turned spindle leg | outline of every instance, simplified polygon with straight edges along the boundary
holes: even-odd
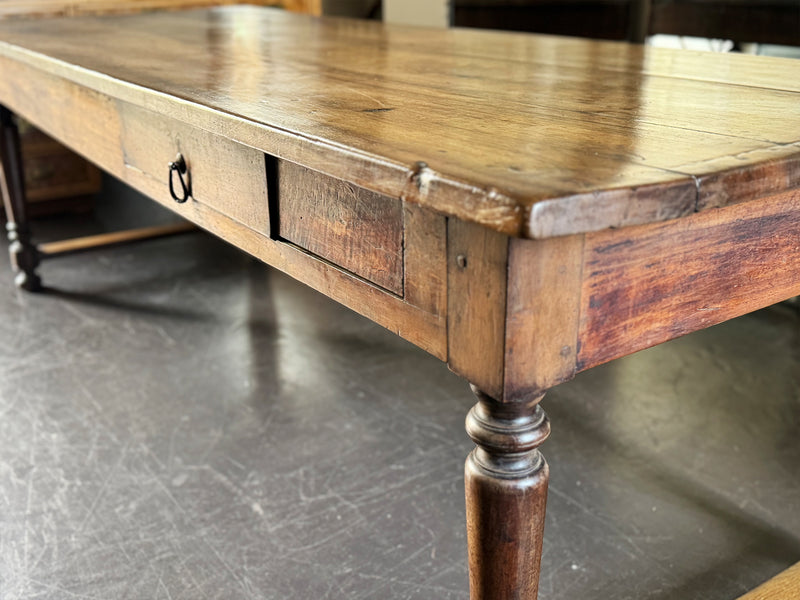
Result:
[[[15,274],[15,282],[18,287],[31,291],[39,290],[41,283],[35,271],[39,261],[36,249],[30,242],[26,210],[19,133],[11,112],[0,105],[0,160],[2,168],[0,170],[0,184],[7,221],[7,229],[12,269]]]
[[[467,417],[467,431],[477,446],[466,461],[466,491],[471,600],[535,600],[537,596],[548,479],[548,466],[537,448],[550,433],[549,421],[539,405],[541,394],[525,402],[504,403],[498,402],[472,387],[479,400]]]

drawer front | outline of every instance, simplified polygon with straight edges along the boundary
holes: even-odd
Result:
[[[101,175],[96,167],[28,123],[20,119],[19,130],[25,182],[26,198],[29,202],[52,200],[94,194],[101,190]]]
[[[121,109],[123,154],[126,168],[136,169],[162,184],[164,198],[169,199],[169,165],[180,152],[187,165],[191,188],[191,201],[199,202],[261,233],[269,234],[269,219],[265,162],[263,153],[220,136],[130,105],[123,105]]]
[[[277,161],[272,170],[276,171],[277,187],[278,223],[279,237],[327,260],[399,296],[403,296],[403,209],[401,200],[378,194],[287,161]]]
[[[93,194],[100,190],[100,175],[96,168],[81,157],[63,148],[59,148],[53,154],[28,157],[23,153],[23,160],[26,192],[26,198],[29,202],[33,202]]]

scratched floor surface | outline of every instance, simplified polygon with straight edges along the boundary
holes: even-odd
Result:
[[[473,402],[466,385],[436,360],[385,331],[202,233],[49,262],[41,270],[49,291],[37,296],[12,289],[6,259],[0,257],[0,340],[0,599],[374,599],[463,600],[467,598],[462,466],[471,445],[463,432],[463,417]],[[800,319],[787,307],[775,307],[594,370],[551,392],[545,402],[554,431],[544,448],[552,469],[541,596],[542,600],[729,600],[800,559]],[[48,236],[86,227],[69,222],[39,226]]]

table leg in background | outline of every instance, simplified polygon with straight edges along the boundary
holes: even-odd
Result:
[[[19,288],[31,291],[38,290],[41,286],[40,277],[36,274],[39,258],[36,249],[31,243],[26,208],[20,146],[19,132],[12,113],[6,107],[0,106],[0,160],[2,164],[0,171],[0,185],[6,214],[10,256],[16,284]]]

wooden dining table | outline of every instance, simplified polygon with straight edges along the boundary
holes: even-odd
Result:
[[[241,6],[130,15],[20,20],[0,23],[0,159],[16,285],[33,292],[42,286],[36,267],[45,252],[33,243],[25,209],[15,115],[21,116],[109,172],[194,223],[425,349],[471,383],[478,401],[467,417],[467,432],[477,445],[465,463],[470,586],[472,600],[533,600],[537,595],[549,467],[539,450],[551,427],[539,403],[548,389],[591,367],[800,294],[800,61],[659,49],[638,45],[522,34],[387,26],[373,22],[289,14],[276,9]]]

